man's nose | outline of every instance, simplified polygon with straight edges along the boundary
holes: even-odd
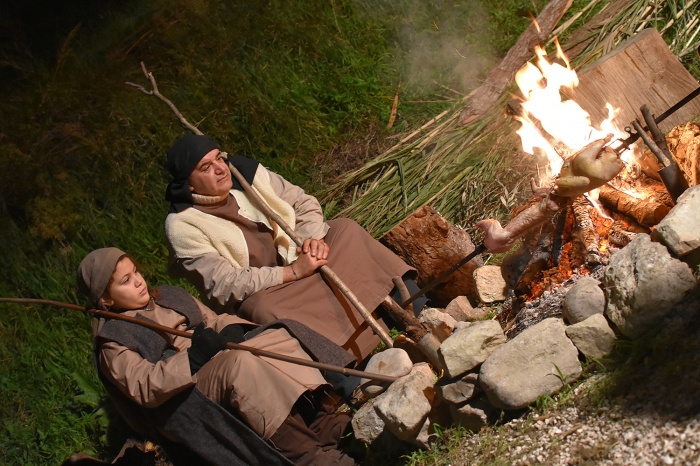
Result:
[[[228,168],[225,161],[224,163],[223,159],[222,161],[217,161],[215,164],[215,170],[219,173],[221,173]]]

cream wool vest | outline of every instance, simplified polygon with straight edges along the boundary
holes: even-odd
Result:
[[[165,226],[166,236],[177,259],[198,257],[211,252],[216,252],[230,262],[233,267],[244,268],[249,266],[248,248],[243,233],[238,226],[227,220],[204,213],[194,208],[189,208],[177,213],[171,213],[166,217]],[[239,207],[239,215],[255,222],[264,224],[273,231],[274,243],[286,266],[297,259],[296,244],[278,225],[259,210],[245,192],[231,189],[230,193],[235,197]],[[271,208],[276,213],[289,225],[294,227],[296,219],[293,207],[277,196],[270,183],[269,174],[263,166],[259,165],[254,177],[252,186]]]

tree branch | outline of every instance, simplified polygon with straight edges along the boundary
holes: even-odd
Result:
[[[152,91],[148,91],[142,86],[127,81],[126,84],[136,88],[148,95],[154,95],[169,106],[176,116],[185,127],[197,135],[203,135],[203,133],[195,126],[190,123],[170,100],[165,97],[159,92],[156,80],[152,73],[148,71],[143,61],[140,64],[145,77],[149,80],[153,89]]]

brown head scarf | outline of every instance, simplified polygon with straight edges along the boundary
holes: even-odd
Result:
[[[128,254],[116,248],[102,248],[93,251],[86,256],[82,261],[78,269],[77,277],[78,287],[90,300],[92,305],[97,305],[107,289],[111,276],[114,271],[119,260]]]

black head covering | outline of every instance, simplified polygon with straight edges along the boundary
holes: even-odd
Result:
[[[168,185],[166,189],[166,198],[171,204],[170,212],[179,212],[193,205],[193,200],[188,182],[188,178],[199,162],[206,154],[215,149],[218,149],[218,145],[210,138],[204,135],[187,135],[177,140],[167,152],[167,167],[173,179]]]
[[[168,170],[173,177],[166,189],[166,199],[171,203],[169,213],[178,213],[190,207],[194,204],[188,181],[189,176],[203,157],[212,150],[218,149],[218,145],[210,138],[204,135],[187,135],[177,140],[167,152],[167,162]],[[229,166],[233,165],[243,176],[249,184],[252,184],[259,162],[241,155],[236,154],[227,158]],[[232,181],[233,189],[244,190],[234,176]]]

